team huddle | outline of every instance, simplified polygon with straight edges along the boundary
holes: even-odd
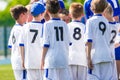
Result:
[[[114,4],[111,4],[111,1],[115,2],[115,0],[86,0],[83,7],[82,3],[75,2],[71,3],[68,12],[65,8],[63,0],[35,0],[26,6],[21,5],[17,5],[10,9],[11,14],[13,18],[14,18],[16,22],[11,31],[8,43],[8,46],[11,50],[11,62],[15,78],[15,80],[119,80],[119,68],[116,64],[116,60],[120,61],[120,55],[118,51],[117,59],[115,53],[115,47],[120,47],[119,43],[120,39],[118,35],[119,31],[120,25],[117,21],[114,16],[120,15],[120,9],[118,10]],[[83,18],[84,13],[85,9],[86,19]],[[115,4],[118,6],[118,2]]]

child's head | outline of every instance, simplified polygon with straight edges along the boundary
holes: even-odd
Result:
[[[103,14],[107,19],[112,18],[113,18],[113,10],[111,5],[109,3],[107,7],[104,11]]]
[[[74,3],[71,4],[69,10],[71,18],[74,19],[80,18],[83,14],[83,8],[82,4],[74,2]]]
[[[109,3],[105,0],[92,0],[91,5],[91,9],[93,12],[94,13],[103,13],[103,12],[106,8],[108,4]]]
[[[11,8],[10,7],[10,12],[13,18],[17,21],[19,20],[23,25],[26,21],[27,19],[27,8],[25,8],[25,7],[21,5],[16,5],[18,6],[15,6]]]
[[[31,22],[33,18],[31,13],[30,12],[32,4],[28,4],[27,6],[26,4],[26,7],[28,11],[28,18],[27,22]]]
[[[69,11],[66,9],[62,9],[62,10],[59,14],[59,15],[61,19],[62,20],[66,22],[67,23],[71,22],[70,21]]]
[[[45,9],[43,5],[39,3],[33,3],[31,7],[31,13],[33,17],[38,19],[39,17],[39,20],[43,19],[44,15],[44,13]]]
[[[46,10],[51,14],[57,14],[59,11],[60,10],[60,6],[58,0],[47,0],[46,3]]]

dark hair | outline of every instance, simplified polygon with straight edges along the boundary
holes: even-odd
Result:
[[[11,8],[10,9],[11,14],[12,16],[15,20],[19,19],[20,14],[25,13],[27,13],[28,9],[27,11],[27,7],[26,9],[23,5],[19,5],[15,6]]]
[[[59,13],[66,15],[69,15],[69,11],[66,9],[61,9],[63,10]]]
[[[46,4],[46,8],[51,14],[55,14],[59,12],[60,8],[60,6],[58,0],[47,0]]]

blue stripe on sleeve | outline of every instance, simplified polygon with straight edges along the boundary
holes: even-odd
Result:
[[[19,46],[24,46],[24,44],[19,44]]]
[[[8,45],[8,48],[12,48],[12,46],[10,45]]]
[[[87,42],[92,42],[92,39],[88,39]]]
[[[46,44],[44,44],[44,47],[49,48],[50,45]]]

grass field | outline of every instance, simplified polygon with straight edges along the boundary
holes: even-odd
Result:
[[[15,80],[14,77],[12,69],[10,64],[6,64],[8,65],[0,65],[0,80]]]

